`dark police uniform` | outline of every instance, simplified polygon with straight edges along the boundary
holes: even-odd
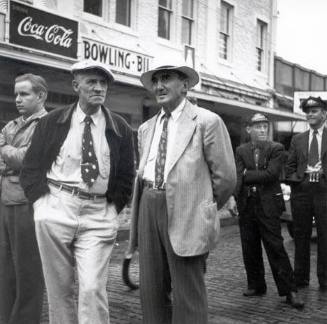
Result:
[[[327,291],[327,177],[327,130],[323,124],[318,130],[318,135],[320,143],[320,152],[318,152],[318,160],[321,166],[315,181],[310,181],[310,149],[313,136],[313,128],[307,131],[296,135],[292,138],[286,169],[286,178],[291,187],[291,201],[294,226],[295,258],[294,267],[296,282],[298,287],[304,287],[309,285],[310,275],[310,241],[312,229],[312,220],[314,215],[316,220],[318,253],[317,262],[317,274],[319,283],[321,289]],[[302,102],[301,107],[305,112],[308,108],[318,107],[327,110],[326,103],[319,97],[310,97]]]

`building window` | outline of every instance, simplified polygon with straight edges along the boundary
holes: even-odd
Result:
[[[267,29],[267,24],[261,20],[257,20],[257,35],[256,54],[257,58],[256,65],[256,69],[259,71],[263,71],[264,67],[265,49],[266,45]]]
[[[5,39],[5,14],[0,13],[0,41],[4,41]]]
[[[131,25],[131,0],[117,0],[116,3],[116,22],[120,24],[125,25],[130,27]]]
[[[171,17],[172,13],[172,0],[159,0],[159,4],[158,23],[158,36],[169,40],[170,38]]]
[[[193,21],[194,14],[193,16],[194,4],[194,0],[183,0],[182,5],[182,43],[184,44],[191,45],[192,43],[192,39],[193,35],[192,34]]]
[[[102,17],[102,0],[84,0],[84,12],[92,14],[98,16]]]
[[[232,25],[231,27],[232,11],[233,7],[227,3],[222,1],[221,3],[220,20],[220,34],[219,53],[219,57],[226,60],[229,58],[229,51],[231,39],[231,31]]]

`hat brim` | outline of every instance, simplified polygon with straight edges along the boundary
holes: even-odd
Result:
[[[327,105],[312,105],[314,106],[309,106],[301,107],[302,110],[305,114],[307,110],[311,108],[320,108],[326,111],[327,111]]]
[[[152,88],[152,80],[153,74],[154,74],[159,71],[165,70],[178,71],[186,75],[188,80],[189,88],[189,89],[195,86],[199,81],[199,76],[197,72],[194,69],[187,66],[162,66],[157,68],[150,70],[146,72],[141,75],[140,80],[143,85],[146,89],[151,90]]]
[[[81,72],[82,73],[84,72],[82,71],[89,72],[91,70],[98,70],[102,72],[106,75],[107,78],[109,83],[111,83],[115,81],[113,74],[108,71],[108,70],[101,66],[97,65],[98,66],[92,66],[79,69],[72,69],[71,72],[72,74]]]

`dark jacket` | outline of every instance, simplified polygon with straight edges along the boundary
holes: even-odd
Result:
[[[242,214],[247,204],[251,186],[255,186],[263,207],[265,214],[269,215],[273,213],[281,214],[285,207],[279,179],[283,164],[285,153],[283,145],[279,143],[269,141],[261,144],[258,165],[258,169],[256,169],[254,158],[254,148],[252,143],[246,143],[240,146],[236,150],[236,158],[235,156],[237,171],[237,184],[235,192],[239,213]],[[244,175],[245,168],[246,170]]]
[[[293,136],[290,147],[289,152],[288,160],[286,166],[286,179],[289,184],[297,183],[303,181],[307,167],[308,163],[309,132],[307,131]],[[325,127],[322,134],[321,152],[322,170],[326,178],[327,172],[327,130]]]
[[[20,180],[26,196],[32,203],[49,191],[46,176],[47,172],[51,169],[52,164],[56,159],[69,131],[71,122],[72,114],[77,104],[74,104],[64,108],[56,109],[40,120],[36,128],[33,136],[31,145],[26,154],[23,164],[23,168],[21,172]],[[106,129],[105,134],[110,150],[110,173],[107,193],[106,191],[107,200],[114,203],[119,213],[129,200],[131,194],[134,175],[134,158],[132,130],[126,122],[118,115],[110,111],[106,108],[102,107],[106,120]]]

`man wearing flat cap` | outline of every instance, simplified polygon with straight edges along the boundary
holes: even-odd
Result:
[[[326,103],[319,97],[309,97],[301,103],[301,108],[305,112],[309,126],[309,130],[299,134],[295,135],[292,139],[289,152],[289,156],[286,167],[286,178],[291,186],[291,202],[294,227],[295,256],[294,267],[296,282],[299,288],[303,288],[309,285],[310,277],[310,241],[311,237],[313,216],[315,217],[317,232],[318,257],[317,258],[317,275],[321,291],[327,291],[327,184],[327,131],[325,126],[327,111]]]
[[[50,324],[60,324],[109,323],[109,312],[106,288],[109,261],[118,229],[118,214],[126,204],[131,194],[134,175],[134,168],[132,130],[124,120],[104,106],[108,87],[115,79],[107,66],[93,61],[82,61],[73,65],[71,69],[73,76],[72,86],[78,97],[78,101],[70,106],[60,109],[55,109],[39,122],[24,161],[21,176],[21,183],[27,197],[33,204],[37,239],[40,251],[48,296]],[[74,296],[74,271],[75,265],[79,284],[78,311]]]
[[[217,211],[222,207],[233,192],[236,182],[236,175],[233,154],[230,140],[226,127],[219,116],[207,110],[198,107],[186,99],[187,91],[198,83],[199,79],[198,73],[192,68],[185,66],[185,62],[177,63],[177,57],[174,61],[158,62],[155,68],[141,75],[141,81],[145,88],[152,92],[161,108],[158,114],[140,126],[138,136],[140,163],[136,181],[132,205],[132,219],[129,249],[127,253],[133,253],[138,247],[140,267],[140,286],[143,322],[147,324],[160,324],[169,323],[178,324],[207,323],[207,300],[204,276],[208,252],[216,245],[219,232],[219,218]]]
[[[268,141],[269,121],[263,114],[257,113],[251,117],[247,130],[251,138],[250,142],[241,145],[236,150],[237,184],[235,193],[239,214],[239,222],[243,256],[247,278],[247,288],[242,295],[248,297],[265,295],[267,290],[261,243],[262,242],[266,252],[277,287],[280,296],[286,296],[286,301],[294,308],[303,308],[303,303],[297,294],[293,271],[287,254],[284,247],[279,217],[285,207],[279,178],[284,158],[284,147],[280,143]]]

